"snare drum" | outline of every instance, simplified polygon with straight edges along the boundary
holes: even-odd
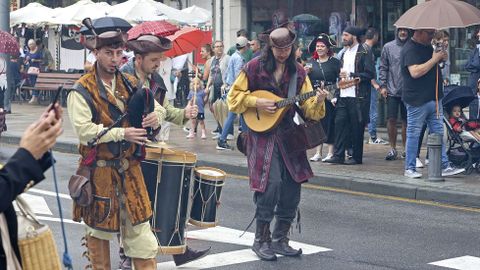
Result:
[[[220,204],[221,191],[227,174],[223,171],[215,168],[207,167],[197,167],[195,170],[195,178],[193,190],[192,210],[191,208],[189,223],[196,226],[203,227],[214,227],[218,224],[217,209]]]
[[[190,152],[160,148],[146,148],[146,159],[141,164],[142,170],[149,195],[152,205],[153,213],[153,217],[151,221],[152,228],[159,244],[159,253],[164,254],[182,254],[186,251],[185,230],[189,206],[189,198],[191,195],[191,180],[196,161],[196,155]]]

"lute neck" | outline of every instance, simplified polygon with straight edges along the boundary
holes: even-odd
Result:
[[[276,103],[278,108],[280,108],[288,106],[293,104],[297,102],[301,102],[306,100],[310,98],[311,97],[315,96],[317,91],[315,90],[309,92],[292,97],[284,99]],[[329,85],[324,87],[325,90],[330,91],[337,89],[337,84],[332,84],[334,85]]]

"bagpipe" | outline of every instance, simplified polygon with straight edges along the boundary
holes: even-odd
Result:
[[[150,89],[141,87],[133,86],[127,77],[116,67],[116,75],[120,77],[129,95],[129,97],[126,102],[126,111],[121,115],[108,127],[103,130],[94,138],[88,142],[88,147],[93,147],[97,145],[99,140],[108,132],[113,128],[120,126],[122,121],[127,118],[131,126],[137,128],[143,128],[142,123],[144,117],[154,111],[154,97],[152,92]],[[98,35],[94,27],[90,18],[86,18],[81,22],[94,34],[94,38],[102,38],[102,34]],[[144,146],[139,145],[134,155],[137,157],[144,157]],[[146,128],[147,134],[147,138],[151,140],[155,140],[155,135],[151,127]]]

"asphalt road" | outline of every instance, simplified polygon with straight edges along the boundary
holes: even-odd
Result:
[[[220,227],[204,235],[204,240],[198,240],[204,231],[194,231],[198,229],[191,225],[188,244],[194,248],[212,247],[211,255],[201,262],[188,265],[180,269],[334,269],[343,270],[354,269],[378,270],[382,269],[480,269],[480,254],[479,211],[472,209],[465,209],[371,196],[321,190],[314,186],[302,189],[301,214],[301,235],[296,229],[290,239],[301,243],[311,245],[312,253],[298,258],[281,258],[276,262],[264,262],[256,260],[248,250],[248,235],[242,239],[237,237],[252,219],[254,208],[247,181],[242,177],[233,176],[227,178],[222,193],[222,203],[219,211]],[[57,220],[59,213],[55,198],[43,191],[54,191],[51,170],[46,173],[47,179],[27,193],[43,198],[52,214],[38,214],[52,229],[58,244],[59,252],[63,252],[63,244],[60,224]],[[73,259],[75,269],[82,269],[87,262],[80,257],[84,250],[79,241],[83,235],[82,224],[66,223],[66,230],[69,252]],[[68,178],[75,169],[78,156],[69,154],[55,153],[58,162],[56,167],[59,183],[60,193],[67,194],[67,186]],[[463,266],[459,263],[454,263],[452,268],[446,268],[429,264],[435,262],[470,255],[464,258]],[[158,256],[158,269],[172,269],[171,256]],[[0,162],[4,162],[16,149],[10,146],[0,145]],[[62,197],[63,214],[67,220],[71,220],[71,200]],[[112,265],[116,266],[118,262],[116,252],[118,245],[114,242],[111,249]],[[214,231],[226,228],[235,229],[233,238]],[[248,232],[255,231],[253,226]]]

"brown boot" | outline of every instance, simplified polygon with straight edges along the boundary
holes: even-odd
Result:
[[[102,240],[88,235],[86,236],[87,242],[88,256],[93,270],[111,270],[110,255],[110,248],[108,240]]]
[[[133,263],[134,267],[135,270],[155,270],[157,269],[157,265],[156,258],[144,259],[136,258],[132,258]]]

